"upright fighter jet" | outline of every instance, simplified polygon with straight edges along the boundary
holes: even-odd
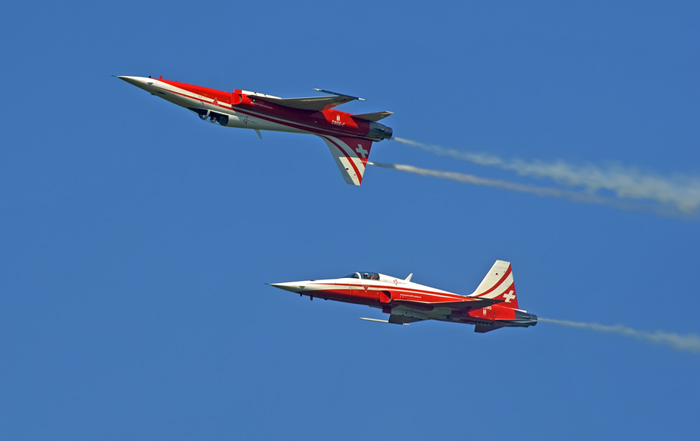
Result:
[[[237,89],[231,93],[158,78],[130,76],[119,76],[119,78],[156,96],[196,113],[200,118],[222,126],[254,129],[261,139],[261,131],[265,130],[312,134],[319,136],[326,142],[337,165],[347,183],[360,186],[373,142],[391,138],[393,133],[391,128],[377,122],[393,113],[388,111],[352,115],[332,108],[349,101],[365,99],[319,89],[313,89],[328,95],[302,98],[285,98]]]
[[[475,332],[483,333],[504,327],[529,327],[537,324],[537,316],[519,308],[511,266],[509,262],[498,260],[472,294],[464,296],[411,282],[412,274],[404,279],[397,278],[379,273],[357,272],[338,279],[312,280],[271,284],[271,286],[303,295],[338,301],[365,305],[376,308],[381,308],[384,313],[390,314],[388,320],[361,318],[365,320],[397,324],[405,324],[429,319],[475,325]]]

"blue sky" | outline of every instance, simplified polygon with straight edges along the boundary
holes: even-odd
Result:
[[[496,258],[512,261],[520,306],[542,317],[697,335],[699,222],[470,185],[370,167],[360,188],[345,185],[323,141],[309,136],[247,131],[215,127],[110,75],[151,75],[226,90],[239,88],[288,97],[310,95],[314,86],[367,98],[342,107],[349,112],[394,111],[386,121],[397,136],[450,148],[525,160],[627,166],[662,176],[700,176],[699,6],[694,2],[593,2],[465,3],[437,2],[251,2],[234,4],[113,2],[7,4],[0,19],[3,64],[0,168],[0,438],[18,440],[56,439],[388,439],[464,438],[625,439],[692,438],[700,431],[700,355],[625,337],[540,323],[536,327],[475,334],[472,327],[430,322],[403,327],[363,322],[358,316],[381,317],[381,313],[362,306],[302,299],[263,283],[340,276],[356,270],[378,271],[464,294],[472,292]],[[557,186],[553,182],[434,155],[387,140],[374,146],[371,159],[540,186]]]

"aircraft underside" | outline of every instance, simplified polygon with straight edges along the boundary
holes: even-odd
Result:
[[[511,320],[507,319],[488,319],[493,316],[493,307],[479,308],[475,310],[455,310],[451,308],[426,305],[422,311],[409,306],[397,304],[393,305],[382,302],[378,299],[373,298],[372,294],[364,298],[359,297],[351,291],[342,290],[332,291],[325,290],[313,292],[299,292],[299,294],[308,296],[312,299],[316,298],[368,306],[379,309],[391,315],[386,322],[397,324],[407,324],[419,321],[432,320],[475,325],[475,331],[481,333],[505,327],[523,327],[534,326],[537,322],[537,317],[520,310],[514,310],[515,318]]]
[[[253,129],[261,139],[263,130],[317,135],[325,142],[345,182],[357,186],[361,185],[373,142],[389,139],[394,135],[392,129],[377,122],[393,113],[388,111],[358,114],[352,114],[334,109],[334,107],[359,98],[318,89],[329,96],[294,98],[282,98],[260,93],[238,90],[227,92],[155,78],[122,76],[121,79],[169,102],[185,108],[197,114],[200,119],[225,127]]]

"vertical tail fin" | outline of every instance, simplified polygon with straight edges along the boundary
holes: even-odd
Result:
[[[500,305],[515,309],[518,309],[518,303],[515,289],[513,276],[510,262],[497,260],[491,268],[476,290],[471,296],[492,299],[504,300]]]
[[[327,144],[335,161],[345,180],[348,184],[355,185],[360,185],[362,181],[372,144],[371,140],[347,137],[338,137],[326,135],[319,135]]]

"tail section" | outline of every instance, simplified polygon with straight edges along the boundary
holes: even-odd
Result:
[[[339,137],[323,135],[321,137],[327,144],[335,161],[345,180],[349,184],[358,186],[361,184],[372,144],[372,140],[348,137]]]
[[[510,262],[497,260],[491,268],[474,293],[469,296],[490,299],[503,300],[499,305],[514,309],[518,309],[518,303],[515,289],[513,276]]]

